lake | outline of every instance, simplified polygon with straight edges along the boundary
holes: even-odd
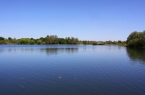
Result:
[[[0,45],[0,95],[145,95],[145,49],[132,49],[121,46],[113,45],[71,45]]]

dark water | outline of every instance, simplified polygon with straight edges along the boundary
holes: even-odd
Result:
[[[130,49],[125,47],[117,46],[99,46],[67,45],[53,45],[49,46],[45,45],[0,45],[0,95],[145,95],[145,49]]]

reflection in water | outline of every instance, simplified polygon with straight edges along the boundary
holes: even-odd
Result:
[[[44,48],[40,49],[42,53],[44,51],[49,55],[56,55],[61,52],[62,54],[62,52],[66,53],[70,53],[68,54],[73,53],[74,53],[78,52],[78,48]]]
[[[29,48],[24,48],[20,49],[14,48],[5,48],[7,49],[4,48],[2,49],[0,49],[0,53],[3,53],[7,52],[11,53],[20,51],[23,52],[32,52],[36,50],[37,49]]]
[[[4,52],[4,49],[0,49],[0,53]]]
[[[45,52],[49,55],[57,55],[59,53],[66,53],[70,54],[77,53],[78,52],[78,48],[25,48],[19,49],[13,48],[9,49],[11,48],[7,49],[0,49],[0,53],[11,52],[9,53],[17,52],[21,51],[19,52],[37,52],[35,51],[40,52],[42,53]]]
[[[145,49],[141,48],[137,49],[138,48],[128,48],[126,49],[129,57],[132,61],[137,61],[143,64],[145,64]]]
[[[114,45],[110,46],[106,45],[94,46],[89,45],[83,46],[67,45],[69,46],[63,45],[53,45],[48,46],[42,45],[38,46],[28,45],[21,46],[19,45],[13,46],[7,45],[9,46],[0,46],[0,73],[1,77],[0,78],[0,95],[145,95],[145,84],[144,80],[145,78],[144,74],[145,70],[145,66],[135,65],[131,65],[128,63],[132,63],[126,55],[126,51],[131,60],[135,60],[134,63],[139,63],[138,60],[143,60],[145,63],[144,57],[145,53],[144,50],[136,50],[127,48],[127,51],[125,47],[119,47]]]

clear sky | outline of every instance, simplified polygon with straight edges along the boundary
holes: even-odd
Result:
[[[33,37],[34,38],[44,37],[47,35],[56,35],[59,37],[76,37],[80,39],[81,40],[93,40],[100,41],[113,40],[111,41],[118,40],[126,40],[126,39],[131,32],[136,31],[141,31],[145,30],[145,0],[0,0],[0,36],[4,37],[21,38],[29,37],[29,38]]]

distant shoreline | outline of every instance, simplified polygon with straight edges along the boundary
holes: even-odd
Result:
[[[31,38],[22,38],[18,39],[9,37],[8,38],[0,37],[0,44],[24,44],[22,45],[28,44],[32,44],[30,45],[36,44],[41,45],[56,44],[69,44],[67,45],[71,44],[78,45],[76,44],[91,45],[103,45],[107,44],[120,45],[125,45],[126,43],[126,41],[120,41],[122,40],[114,41],[110,41],[112,40],[106,41],[98,41],[82,40],[77,39],[79,38],[71,37],[60,38],[56,35],[48,35],[45,37],[41,37],[37,39]]]

